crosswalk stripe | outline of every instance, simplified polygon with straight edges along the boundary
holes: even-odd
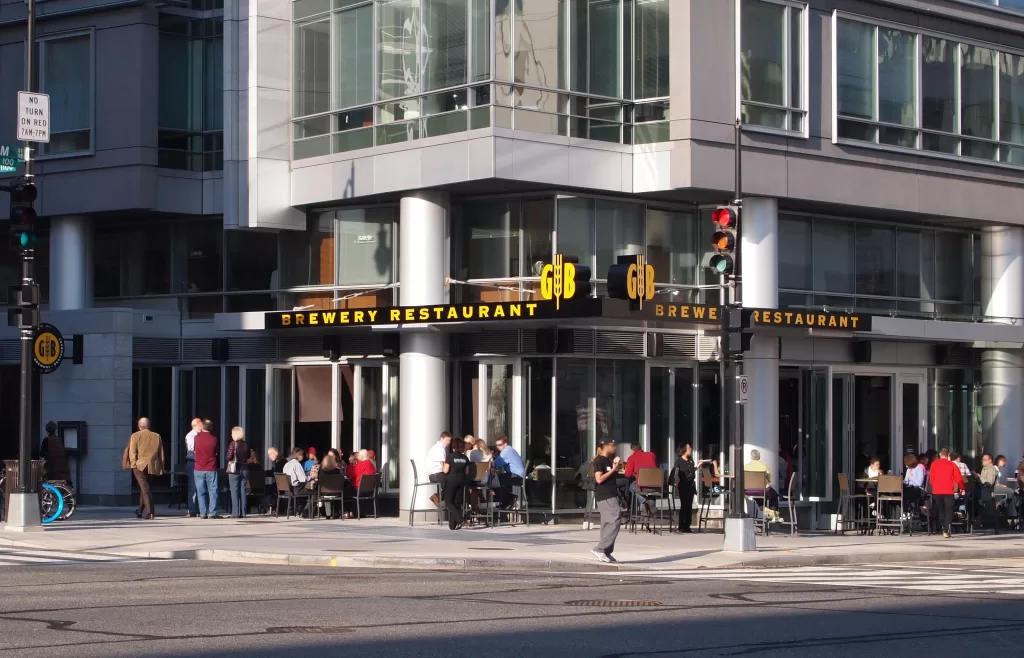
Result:
[[[124,563],[150,561],[145,558],[136,558],[87,554],[80,554],[55,551],[7,549],[0,548],[0,565],[11,566],[54,566],[84,564]]]

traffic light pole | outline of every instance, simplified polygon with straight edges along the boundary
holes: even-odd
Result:
[[[723,393],[725,399],[723,425],[724,434],[731,447],[730,463],[732,475],[728,517],[725,521],[724,550],[737,552],[756,551],[753,527],[753,520],[746,515],[745,508],[744,464],[744,435],[742,407],[739,403],[738,381],[742,356],[731,349],[724,350],[725,370]],[[727,305],[734,309],[742,308],[742,236],[743,222],[742,199],[742,123],[738,117],[735,122],[734,162],[735,166],[735,191],[733,203],[739,210],[739,218],[737,222],[734,273],[726,280]],[[723,342],[729,337],[723,336]]]
[[[20,321],[20,398],[18,491],[11,493],[6,528],[13,531],[30,531],[42,529],[38,497],[32,482],[31,471],[33,436],[32,394],[34,386],[33,353],[33,343],[38,323],[38,296],[35,292],[33,244],[22,250],[22,313]],[[35,77],[35,0],[27,0],[27,26],[26,75],[27,91],[36,92]],[[31,182],[33,174],[32,142],[23,142],[24,154],[25,178]],[[31,296],[31,304],[25,304],[24,296],[28,292]]]

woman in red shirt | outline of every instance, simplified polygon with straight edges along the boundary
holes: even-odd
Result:
[[[929,473],[933,501],[940,527],[945,538],[949,538],[953,512],[954,495],[958,486],[960,491],[967,490],[959,467],[949,459],[949,451],[946,447],[939,452],[939,457],[932,462]]]

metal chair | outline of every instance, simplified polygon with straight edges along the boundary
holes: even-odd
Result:
[[[303,488],[297,491],[292,488],[289,475],[282,473],[275,473],[275,481],[278,491],[278,496],[277,505],[275,511],[275,517],[279,516],[280,506],[282,501],[287,502],[286,518],[290,518],[293,513],[299,514],[297,504],[300,499],[308,501],[308,499],[313,492]]]
[[[517,506],[509,509],[496,508],[494,511],[494,520],[496,527],[501,525],[501,514],[507,515],[506,519],[509,524],[516,525],[512,521],[513,516],[518,516],[521,522],[525,521],[525,525],[529,527],[529,509],[526,491],[526,478],[519,478],[515,476],[509,475],[512,479],[511,485],[512,493],[516,498],[517,502]]]
[[[797,473],[794,472],[790,478],[785,499],[779,502],[784,504],[788,514],[788,519],[780,517],[774,520],[767,521],[768,524],[787,525],[790,527],[790,535],[795,536],[799,530],[797,529],[798,519],[794,502],[795,484]]]
[[[839,492],[840,492],[838,507],[836,517],[836,524],[834,530],[834,534],[844,534],[847,529],[857,530],[861,521],[853,514],[854,500],[867,500],[866,494],[851,494],[848,476],[844,473],[838,473]]]
[[[648,529],[656,533],[659,525],[663,525],[662,508],[656,505],[665,497],[666,473],[662,468],[642,468],[637,470],[636,486],[637,492],[630,497],[630,530],[635,533],[638,519],[641,514],[640,496],[654,501],[657,518],[657,523],[650,513],[646,513]]]
[[[760,516],[755,512],[753,519],[755,530],[759,529],[765,537],[769,531],[766,511],[764,511],[767,504],[767,492],[768,484],[767,472],[763,471],[744,471],[743,478],[744,496],[754,501],[760,509]]]
[[[711,502],[715,495],[713,492],[714,485],[712,472],[710,466],[705,464],[700,467],[701,496],[698,517],[698,531],[700,532],[707,527],[709,519]],[[722,499],[723,505],[727,505],[729,493],[727,490],[722,490],[716,495]]]
[[[344,476],[339,473],[319,474],[316,496],[315,513],[319,518],[321,507],[326,503],[333,504],[336,500],[344,507]]]
[[[415,507],[418,496],[418,489],[422,486],[431,486],[436,488],[436,494],[440,502],[441,492],[441,484],[428,481],[424,482],[419,481],[418,471],[415,459],[409,459],[412,467],[413,483],[413,489],[412,496],[409,508],[409,525],[414,527]],[[444,512],[444,504],[439,504],[437,510],[437,525],[441,525]]]
[[[373,505],[373,518],[378,518],[377,507],[377,490],[379,486],[380,477],[379,473],[362,475],[359,484],[355,491],[355,495],[347,500],[354,501],[356,509],[356,519],[362,518],[361,511],[361,501],[366,500],[372,501]]]
[[[263,510],[263,502],[266,490],[265,472],[261,469],[252,467],[247,469],[246,476],[248,489],[247,498],[247,507],[251,507],[254,502],[257,506],[257,508],[261,513]],[[248,513],[248,508],[244,511]]]
[[[876,502],[876,514],[874,527],[876,531],[885,528],[896,529],[898,535],[902,535],[902,531],[905,523],[904,515],[903,492],[902,478],[897,475],[879,475]],[[898,516],[892,516],[893,508],[898,512]]]
[[[494,525],[494,511],[493,507],[494,497],[494,489],[489,486],[489,474],[491,474],[492,466],[491,462],[476,462],[475,471],[472,483],[465,488],[476,488],[481,494],[483,509],[475,513],[468,514],[467,518],[473,520],[483,520],[486,525]],[[472,511],[471,502],[468,496],[464,496],[466,507]]]

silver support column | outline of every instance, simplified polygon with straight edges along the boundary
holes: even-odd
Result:
[[[984,451],[1007,456],[1007,470],[1012,472],[1024,452],[1022,413],[1024,374],[1024,360],[1020,349],[1001,348],[985,350],[982,354],[982,430]],[[991,317],[993,322],[1020,324],[1024,315],[1024,229],[1017,227],[990,227],[982,230],[982,298],[984,315]]]
[[[50,243],[50,290],[49,309],[53,311],[91,308],[93,299],[93,248],[92,223],[90,218],[78,216],[55,217],[51,222]]]
[[[437,441],[440,433],[448,428],[448,411],[446,365],[448,336],[433,329],[420,332],[404,333],[401,338],[399,397],[399,429],[400,451],[399,507],[403,517],[415,510],[435,510],[428,497],[434,492],[433,487],[421,487],[416,501],[411,500],[415,481],[410,460],[416,460],[419,482],[427,482],[425,456],[431,445]],[[448,197],[446,193],[434,191],[419,191],[403,197],[400,205],[399,256],[400,304],[405,305],[443,304],[446,300]]]
[[[761,335],[753,338],[750,352],[744,353],[743,372],[749,379],[749,401],[744,410],[744,429],[745,455],[748,460],[751,449],[759,450],[761,460],[769,467],[773,485],[780,494],[784,492],[785,483],[779,482],[778,456],[779,450],[778,418],[779,356],[779,342],[777,337]],[[778,308],[778,206],[776,198],[748,197],[743,199],[741,257],[743,261],[743,306],[749,308]]]

